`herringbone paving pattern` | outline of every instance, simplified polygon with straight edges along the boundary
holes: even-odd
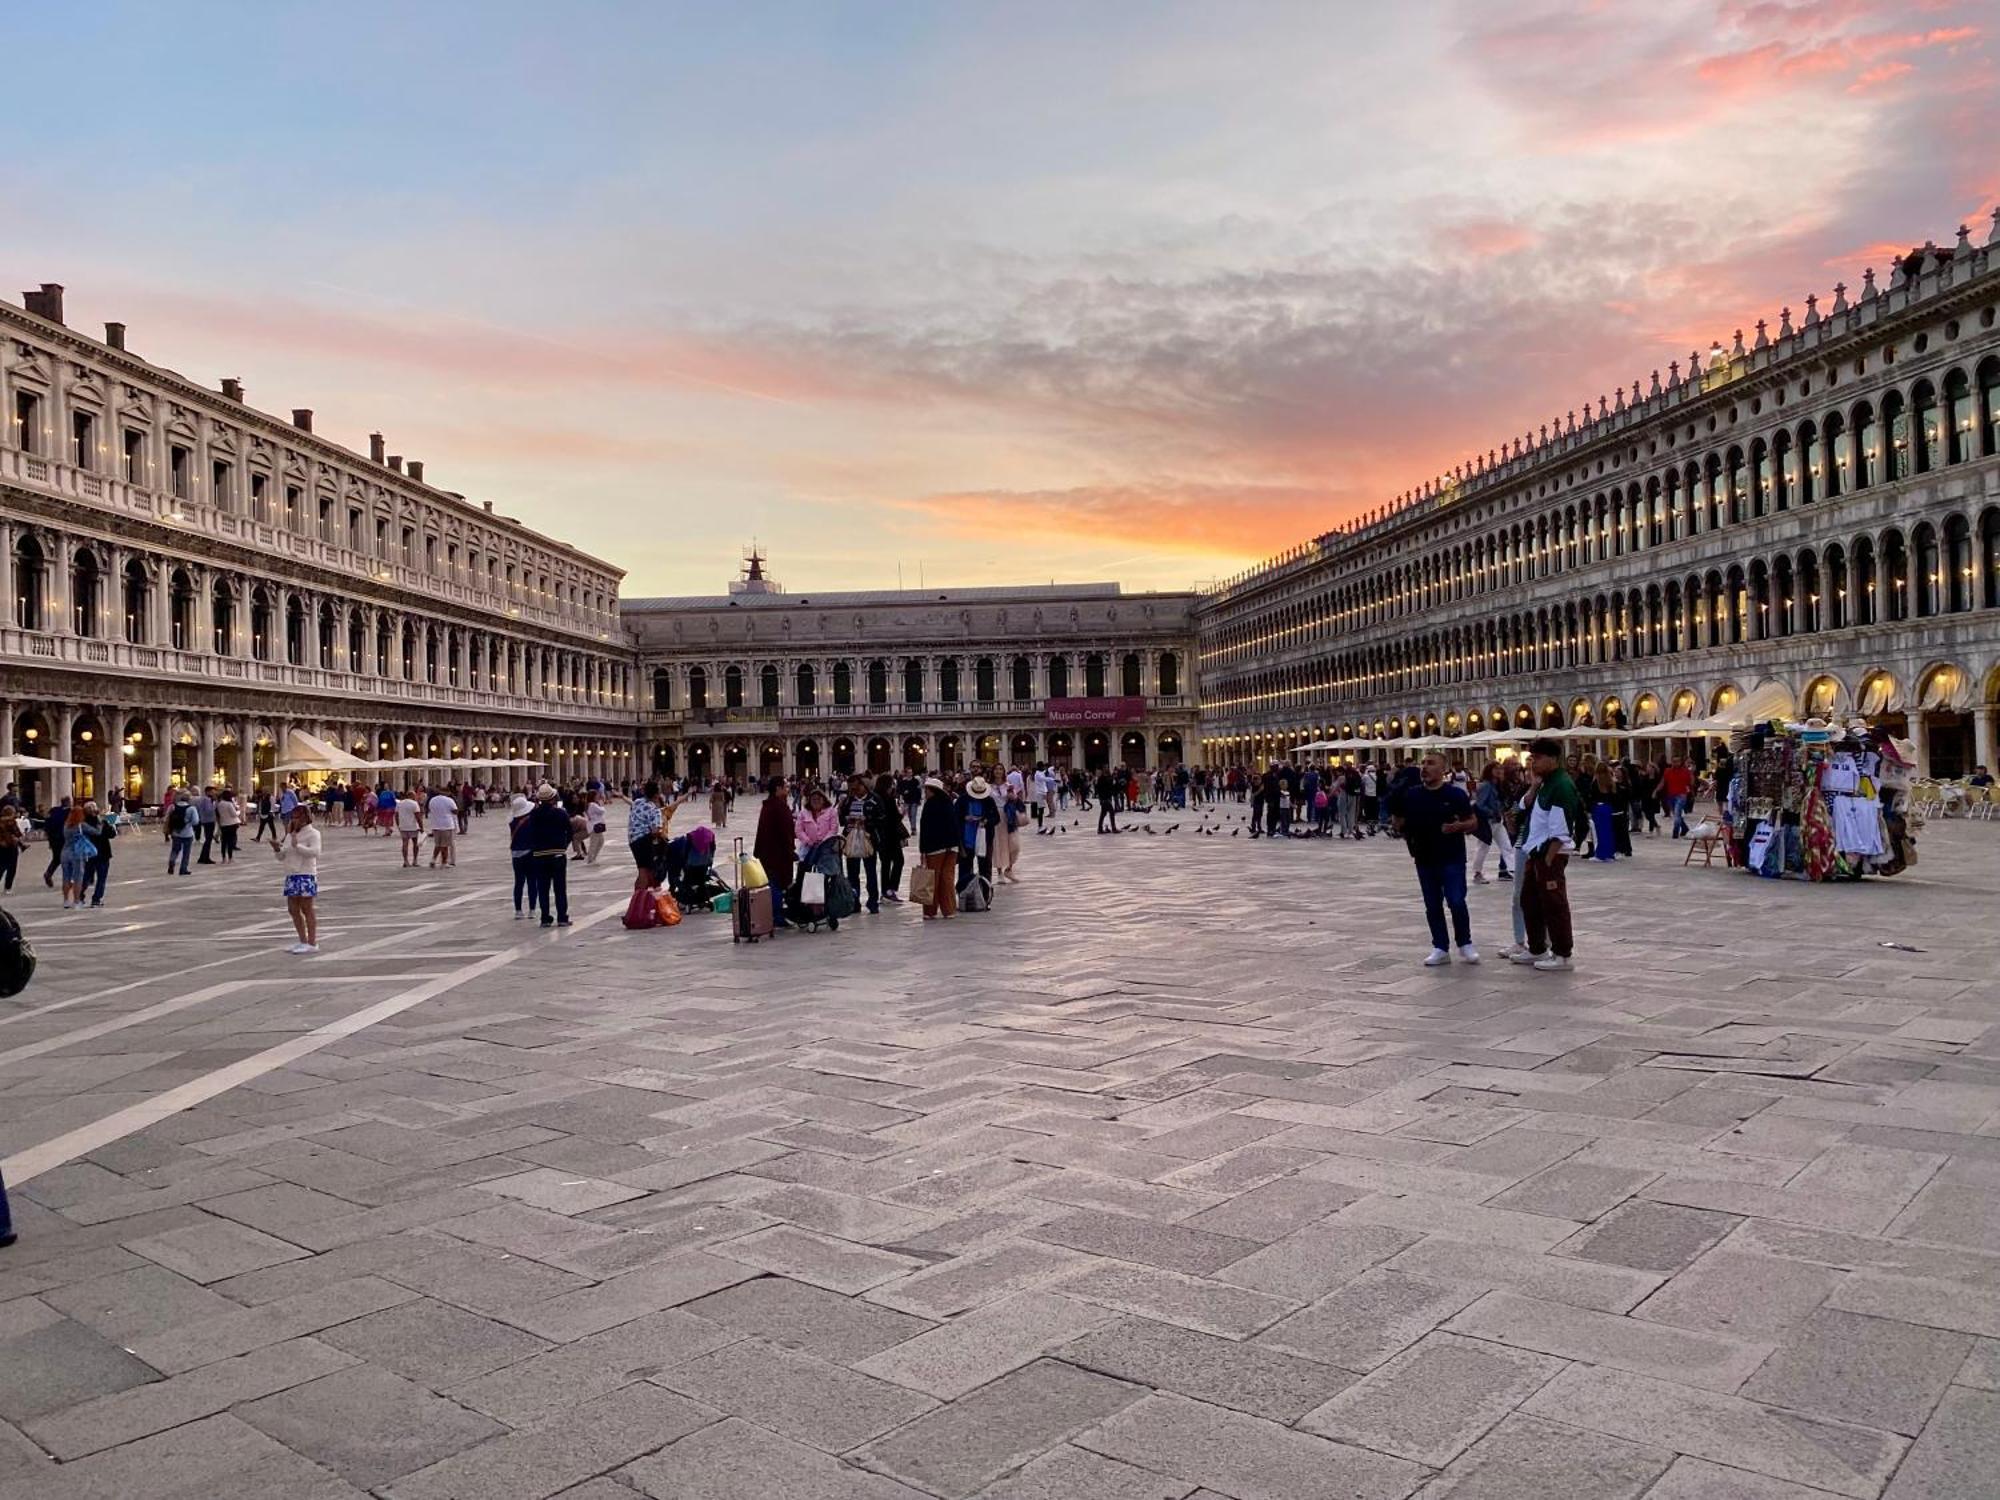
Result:
[[[1932,828],[1918,868],[1892,881],[1820,890],[1680,867],[1678,845],[1641,839],[1635,863],[1577,871],[1578,971],[1549,977],[1494,961],[1429,972],[1413,877],[1394,842],[1255,844],[1190,812],[1113,840],[1079,827],[1026,842],[1023,876],[991,914],[926,926],[911,909],[736,948],[721,917],[627,934],[623,853],[576,875],[572,930],[512,921],[498,823],[477,824],[456,871],[398,870],[392,846],[330,829],[323,956],[294,960],[268,856],[170,882],[151,842],[121,843],[112,911],[66,917],[33,881],[10,900],[44,954],[37,985],[0,1009],[0,1131],[21,1242],[0,1256],[0,1498],[660,1500],[1508,1500],[1975,1500],[2000,1489],[2000,833],[1982,825]],[[1506,940],[1505,885],[1474,891],[1476,935],[1491,952]]]

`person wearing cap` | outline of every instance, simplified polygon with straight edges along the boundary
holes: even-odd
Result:
[[[932,874],[932,895],[924,904],[925,920],[937,916],[947,919],[956,912],[956,868],[960,843],[960,823],[957,809],[942,780],[932,775],[923,782],[924,797],[918,820],[919,855],[922,863]]]
[[[540,909],[542,927],[570,925],[567,895],[567,856],[572,833],[570,816],[560,803],[555,787],[545,782],[536,789],[534,805],[524,819],[522,829],[529,852],[530,868],[529,905]],[[551,916],[551,897],[555,909]]]
[[[509,809],[509,830],[510,852],[513,871],[513,903],[515,920],[525,918],[523,897],[532,887],[531,850],[527,842],[526,821],[533,805],[527,796],[518,793],[512,798]]]

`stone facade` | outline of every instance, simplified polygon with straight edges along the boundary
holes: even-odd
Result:
[[[1769,682],[1784,687],[1802,712],[1877,715],[1914,740],[1925,768],[1944,776],[1995,763],[2000,666],[2000,213],[1985,246],[1928,247],[1898,260],[1886,288],[1869,272],[1859,296],[1791,315],[1689,363],[1470,462],[1364,521],[1322,536],[1205,595],[1200,605],[1201,757],[1213,763],[1262,760],[1312,738],[1589,724],[1624,728],[1717,712]]]
[[[946,769],[977,762],[1156,765],[1181,759],[1197,725],[1192,594],[1122,593],[1114,583],[1027,587],[790,594],[754,587],[721,596],[626,600],[623,617],[636,639],[648,759],[662,772],[746,775],[819,771]]]
[[[81,786],[96,795],[117,784],[150,801],[168,784],[224,778],[247,787],[298,727],[371,758],[446,754],[532,756],[561,774],[632,774],[636,701],[631,658],[617,616],[619,570],[424,481],[421,464],[383,455],[379,434],[368,459],[312,433],[309,410],[286,422],[251,409],[233,379],[214,392],[128,353],[119,324],[100,342],[63,324],[60,287],[45,286],[22,307],[0,306],[0,749],[82,762]]]

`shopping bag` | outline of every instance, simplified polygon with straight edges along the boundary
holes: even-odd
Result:
[[[823,905],[826,898],[826,878],[823,873],[816,871],[808,871],[801,877],[800,900],[804,905]]]
[[[677,902],[670,892],[662,890],[657,895],[656,906],[659,923],[666,926],[678,925],[683,919],[683,914]]]
[[[924,905],[934,904],[936,897],[936,875],[934,870],[928,866],[919,866],[911,872],[909,900],[913,903]]]
[[[770,883],[762,862],[753,856],[743,858],[740,862],[740,882],[743,887],[750,889],[762,888]]]

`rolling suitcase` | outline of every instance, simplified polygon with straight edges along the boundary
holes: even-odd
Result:
[[[739,837],[734,842],[736,866],[739,883],[732,900],[732,942],[748,941],[753,943],[774,933],[773,892],[768,884],[753,888],[741,884],[745,860],[743,839]]]

